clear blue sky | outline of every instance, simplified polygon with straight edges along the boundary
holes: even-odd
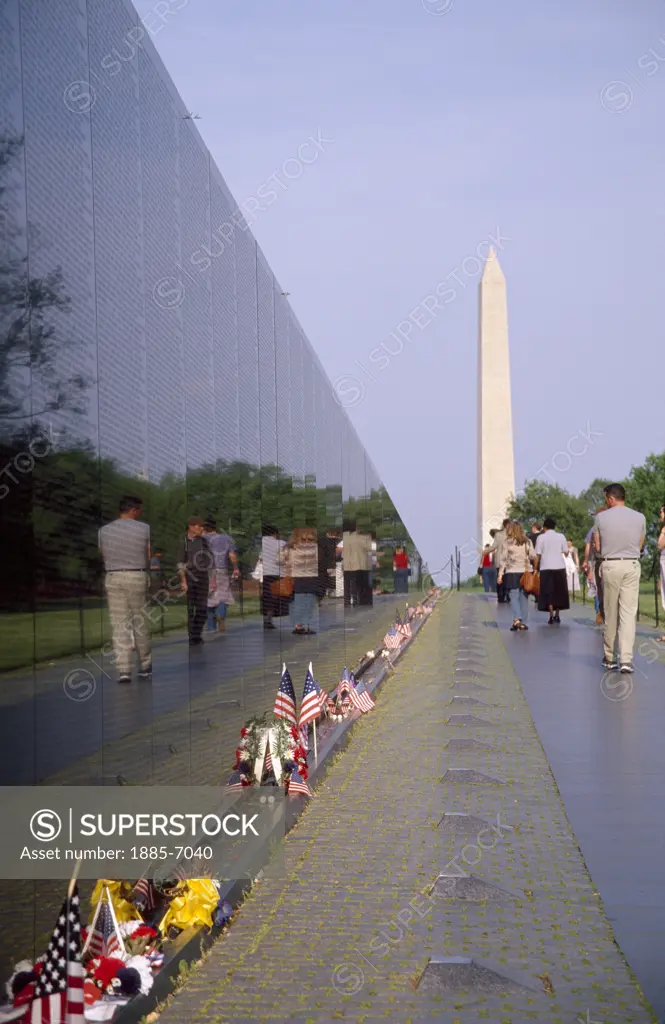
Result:
[[[596,476],[622,477],[651,451],[665,449],[663,422],[663,251],[665,247],[665,128],[665,4],[660,0],[560,0],[555,4],[525,0],[456,0],[446,14],[435,13],[451,0],[280,0],[189,0],[153,40],[238,202],[250,197],[319,129],[331,143],[254,221],[253,230],[332,380],[351,374],[363,382],[364,396],[348,411],[425,558],[436,568],[475,533],[477,284],[473,254],[498,227],[508,239],[499,255],[508,283],[516,469],[518,488],[589,424],[596,435],[586,454],[547,470],[559,484],[577,492]],[[456,293],[385,367],[368,359],[381,342],[398,351],[390,334],[445,278]],[[135,0],[141,16],[155,8],[155,0]],[[344,384],[347,402],[358,395],[354,382]],[[373,382],[354,361],[371,370]]]

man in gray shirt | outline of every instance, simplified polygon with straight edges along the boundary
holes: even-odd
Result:
[[[135,642],[140,662],[139,678],[149,680],[152,672],[150,621],[147,615],[149,596],[150,528],[148,524],[139,521],[142,510],[141,499],[133,496],[122,497],[119,506],[119,517],[99,530],[99,543],[105,567],[105,587],[108,599],[115,658],[120,683],[131,683],[132,653]]]
[[[607,669],[620,668],[622,673],[633,673],[633,657],[641,571],[639,561],[646,537],[646,522],[643,514],[625,507],[625,488],[620,484],[610,484],[604,490],[608,507],[596,515],[594,530],[594,549],[602,558],[601,572],[605,620],[603,666]],[[618,645],[618,665],[615,651]]]

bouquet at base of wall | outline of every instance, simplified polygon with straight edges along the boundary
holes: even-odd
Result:
[[[133,888],[130,882],[105,879],[98,879],[90,899],[92,908],[88,924],[92,924],[96,908],[107,888],[111,897],[118,924],[134,920],[142,921],[141,914],[133,901]]]
[[[190,927],[203,926],[210,929],[213,925],[215,912],[218,908],[220,900],[219,896],[218,885],[212,878],[188,879],[180,893],[171,899],[166,913],[160,923],[159,927],[163,936],[170,938]]]

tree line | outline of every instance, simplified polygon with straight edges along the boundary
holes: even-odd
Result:
[[[548,515],[555,519],[558,528],[582,553],[586,535],[591,527],[594,511],[605,503],[603,488],[612,482],[620,482],[626,488],[626,503],[645,515],[647,526],[646,559],[653,559],[656,554],[656,542],[659,531],[659,510],[665,503],[665,452],[658,454],[650,454],[642,465],[632,468],[625,480],[613,481],[597,478],[585,489],[576,495],[555,484],[534,480],[526,483],[523,492],[513,498],[508,507],[507,515],[525,524],[541,521]]]

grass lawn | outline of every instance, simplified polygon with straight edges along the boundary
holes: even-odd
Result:
[[[54,609],[29,613],[7,614],[0,616],[0,671],[7,671],[54,660],[68,655],[101,649],[111,638],[110,625],[106,607],[94,607]],[[186,628],[187,610],[184,599],[179,599],[162,608],[156,606],[149,616],[153,635]],[[256,596],[244,599],[244,615],[256,615],[259,611],[259,600]],[[228,617],[240,616],[240,605],[237,603],[228,607]]]
[[[639,612],[639,621],[644,622],[648,625],[656,625],[656,613],[658,617],[658,624],[665,631],[665,616],[660,597],[660,590],[656,596],[654,589],[654,583],[652,579],[642,579],[640,585]],[[482,584],[477,576],[469,579],[461,584],[461,589],[482,592]],[[593,600],[586,591],[586,601],[583,600],[583,594],[577,591],[573,597],[571,593],[571,606],[578,604],[584,604],[593,606]]]

